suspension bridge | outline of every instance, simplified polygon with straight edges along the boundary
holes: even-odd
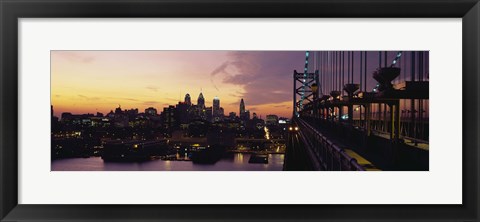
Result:
[[[293,117],[286,149],[284,170],[368,171],[373,170],[429,170],[429,52],[425,51],[398,52],[358,51],[324,51],[312,52],[306,51],[305,56],[305,66],[301,72],[293,71]]]

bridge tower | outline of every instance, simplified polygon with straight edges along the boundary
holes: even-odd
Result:
[[[304,69],[303,73],[298,73],[295,69],[293,75],[293,92],[294,90],[293,97],[293,105],[294,111],[293,115],[297,117],[299,116],[299,112],[303,110],[305,100],[309,102],[313,102],[314,98],[318,98],[318,91],[317,91],[319,84],[318,73],[318,69],[313,73],[309,73],[308,71],[310,52],[306,50],[305,56],[306,54]],[[297,101],[297,94],[301,98]],[[297,88],[297,81],[300,84]]]
[[[298,117],[299,112],[303,110],[304,102],[313,102],[313,98],[318,98],[318,91],[312,88],[318,87],[319,83],[318,78],[318,69],[313,73],[299,73],[294,69],[293,79],[294,77],[294,82],[293,86],[294,90],[293,99],[294,115]],[[297,96],[300,97],[301,98],[297,98]]]

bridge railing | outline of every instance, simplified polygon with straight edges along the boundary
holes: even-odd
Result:
[[[358,164],[357,160],[349,155],[340,147],[327,138],[318,131],[312,126],[305,121],[299,118],[296,118],[295,121],[299,127],[301,136],[304,137],[305,141],[316,156],[321,165],[324,170],[333,171],[363,171],[366,169]]]

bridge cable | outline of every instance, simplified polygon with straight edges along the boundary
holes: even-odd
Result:
[[[306,51],[305,54],[305,63],[304,68],[303,81],[301,94],[301,98],[299,106],[300,106],[300,110],[303,110],[303,104],[305,97],[305,92],[307,83],[306,80],[308,72],[308,67],[309,53],[310,55],[309,51]]]

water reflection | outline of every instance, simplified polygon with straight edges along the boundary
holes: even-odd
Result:
[[[236,164],[240,164],[243,163],[243,158],[244,154],[240,153],[236,153],[235,156],[234,160]]]
[[[54,160],[52,163],[52,171],[279,171],[283,169],[284,155],[282,154],[268,154],[268,164],[251,164],[247,162],[252,154],[239,153],[235,153],[227,156],[214,164],[195,164],[191,161],[182,161],[162,160],[158,159],[139,163],[127,163],[105,162],[99,157],[66,159]]]

